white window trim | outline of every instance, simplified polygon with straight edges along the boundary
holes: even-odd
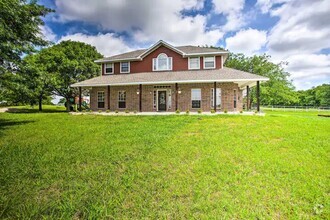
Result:
[[[124,62],[120,62],[120,73],[130,73],[130,61],[126,61]],[[127,72],[123,72],[122,69],[122,63],[128,63],[128,71]]]
[[[152,70],[155,71],[168,71],[173,70],[173,59],[172,57],[168,57],[166,53],[160,53],[157,57],[152,59]],[[167,67],[169,67],[169,60],[171,60],[171,64],[170,68],[161,70],[158,69],[158,59],[160,55],[163,55],[161,54],[165,54],[168,60],[167,61]],[[157,65],[153,65],[155,64],[154,62],[156,62],[156,64]],[[156,66],[156,69],[154,67]]]
[[[104,75],[109,75],[114,74],[114,63],[104,63]],[[108,64],[112,64],[112,72],[107,73],[106,70],[106,65]]]
[[[190,102],[192,110],[193,109],[201,109],[202,107],[202,89],[200,88],[191,88],[191,98]],[[200,90],[200,101],[199,99],[200,103],[200,107],[198,108],[193,107],[192,103],[193,102],[191,101],[198,100],[196,99],[193,100],[192,97],[192,90]]]
[[[216,65],[216,57],[214,56],[204,56],[203,59],[203,69],[215,69]],[[214,66],[212,67],[205,67],[205,58],[208,57],[213,57],[214,61]]]
[[[192,70],[196,69],[200,69],[200,57],[189,57],[188,60],[188,69]],[[191,68],[190,63],[190,59],[192,58],[197,58],[198,60],[198,67],[196,68]]]
[[[221,69],[223,69],[223,55],[221,55]]]

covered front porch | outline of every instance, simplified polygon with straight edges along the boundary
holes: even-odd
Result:
[[[245,110],[249,110],[250,88],[256,85],[257,97],[257,111],[260,111],[260,83],[268,80],[268,78],[245,72],[225,67],[221,69],[197,71],[199,70],[158,72],[147,72],[131,74],[116,74],[99,76],[85,81],[73,84],[72,87],[78,87],[80,92],[79,107],[81,111],[81,93],[82,89],[90,89],[91,110],[96,111],[126,111],[149,112],[157,112],[166,111],[170,112],[181,111],[187,111],[196,112],[200,111],[229,112],[243,111],[244,100],[246,101]]]

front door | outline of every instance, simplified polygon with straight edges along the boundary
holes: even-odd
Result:
[[[158,91],[158,111],[166,111],[166,91]]]

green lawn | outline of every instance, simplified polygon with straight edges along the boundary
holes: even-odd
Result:
[[[56,111],[60,108],[54,108],[44,113],[26,110],[22,113],[0,113],[0,218],[64,218],[89,219],[104,218],[125,219],[158,218],[175,219],[179,218],[268,219],[327,219],[330,215],[330,118],[318,117],[316,112],[267,112],[266,117],[230,115],[208,116],[114,116],[84,115],[75,116]]]

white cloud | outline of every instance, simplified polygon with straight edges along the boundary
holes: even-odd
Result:
[[[223,0],[213,0],[214,10],[215,14],[222,14],[226,17],[227,21],[225,25],[221,27],[221,30],[225,31],[225,32],[238,30],[246,24],[247,16],[241,11],[244,9],[245,1],[243,0],[233,0],[229,1]]]
[[[97,50],[102,54],[106,56],[110,56],[130,51],[136,49],[131,47],[127,45],[121,37],[117,37],[112,33],[93,35],[88,35],[80,33],[64,36],[59,40],[59,42],[67,40],[77,41],[86,43],[96,47]]]
[[[322,82],[330,83],[330,62],[329,55],[319,54],[322,49],[330,48],[330,28],[329,24],[330,16],[330,2],[327,0],[293,0],[285,3],[279,7],[272,9],[273,4],[280,2],[275,0],[273,1],[264,1],[268,2],[263,11],[271,13],[270,15],[278,17],[279,20],[269,33],[268,42],[268,53],[272,55],[274,61],[284,60],[289,62],[286,70],[291,73],[291,77],[298,89],[306,89],[321,83]]]
[[[262,13],[266,13],[270,12],[271,8],[276,4],[280,4],[291,1],[292,0],[257,0],[256,6],[259,7],[262,12]]]
[[[43,37],[45,39],[49,41],[55,41],[57,36],[56,35],[51,29],[51,28],[45,25],[39,27],[40,29],[41,34]]]
[[[254,29],[248,29],[246,30],[242,30],[238,32],[232,37],[227,38],[226,41],[226,47],[231,51],[237,53],[243,53],[246,55],[252,55],[257,52],[266,44],[267,40],[267,35],[266,31],[261,31]]]
[[[204,0],[179,0],[174,3],[167,0],[151,1],[147,0],[135,1],[111,0],[97,0],[93,1],[87,0],[71,0],[61,1],[57,0],[56,3],[58,16],[58,21],[62,22],[73,21],[82,21],[93,24],[104,30],[110,30],[116,32],[125,32],[134,37],[135,41],[153,43],[161,39],[177,45],[182,44],[194,44],[198,45],[209,44],[215,45],[224,34],[216,28],[211,30],[206,27],[207,19],[207,15],[187,16],[182,16],[181,11],[188,10],[202,9],[204,6]]]

